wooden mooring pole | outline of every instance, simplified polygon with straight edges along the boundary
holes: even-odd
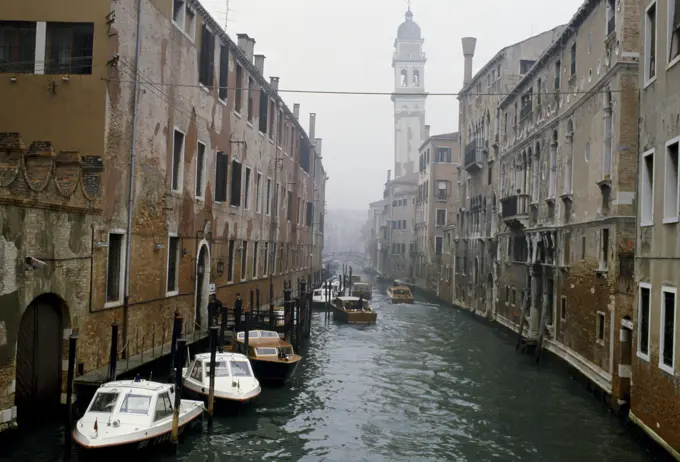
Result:
[[[118,354],[117,350],[118,340],[118,331],[119,327],[118,323],[114,321],[111,326],[111,340],[110,355],[108,375],[107,378],[107,382],[114,381],[116,378],[117,358]]]
[[[210,360],[209,383],[208,410],[208,422],[209,428],[212,428],[213,423],[214,403],[215,374],[216,362],[217,338],[218,330],[218,326],[211,326],[209,334],[210,346]]]
[[[175,312],[173,324],[172,338],[171,343],[171,358],[170,365],[169,376],[172,377],[173,369],[175,367],[178,341],[180,337],[182,331],[183,323],[183,317],[178,313],[180,312]]]
[[[181,404],[182,384],[182,368],[185,361],[186,345],[187,342],[185,338],[178,338],[176,342],[176,351],[174,367],[174,387],[175,389],[172,428],[171,433],[171,443],[173,444],[175,452],[177,452],[179,432],[179,413]]]
[[[67,448],[69,451],[70,449],[72,441],[73,421],[73,384],[75,372],[76,352],[77,341],[79,336],[77,332],[72,332],[69,338],[68,368],[67,377],[67,390],[66,395],[67,403],[66,428],[65,437]]]

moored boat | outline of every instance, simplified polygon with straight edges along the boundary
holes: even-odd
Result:
[[[393,304],[403,303],[404,304],[414,304],[414,298],[410,289],[408,286],[400,285],[395,285],[390,286],[387,290],[387,294]]]
[[[84,415],[77,423],[73,433],[73,439],[80,447],[91,451],[136,450],[145,449],[170,442],[173,422],[173,413],[176,388],[172,385],[138,379],[133,380],[124,380],[105,383],[97,390]],[[199,421],[204,411],[204,404],[200,401],[182,399],[180,403],[178,429],[181,433],[192,424]]]
[[[312,294],[312,307],[317,309],[321,309],[325,308],[327,301],[332,302],[336,296],[336,292],[333,286],[330,284],[327,290],[325,286],[319,289],[315,289]]]
[[[371,308],[366,300],[359,297],[351,296],[342,296],[336,298],[333,305],[334,311],[334,319],[343,322],[351,324],[375,324],[377,320],[377,313]]]
[[[260,395],[261,389],[259,382],[255,377],[250,363],[246,355],[235,353],[217,353],[216,358],[214,396],[216,404],[238,406],[252,401]],[[201,353],[196,356],[189,366],[183,370],[183,389],[203,400],[207,400],[209,395],[210,379],[210,353]]]
[[[365,282],[358,282],[353,284],[352,289],[352,295],[357,297],[361,297],[364,299],[370,300],[372,297],[372,287],[369,283]]]
[[[291,344],[280,338],[279,332],[262,330],[250,330],[247,350],[245,343],[245,332],[238,332],[236,340],[231,344],[232,351],[247,355],[255,375],[262,382],[277,384],[287,383],[292,377],[301,359],[300,355],[296,354]]]

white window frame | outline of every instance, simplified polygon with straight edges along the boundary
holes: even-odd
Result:
[[[639,227],[652,226],[654,223],[654,210],[655,182],[656,168],[655,149],[653,148],[644,152],[641,157],[640,173],[640,199],[639,203],[640,213],[639,212],[640,220]],[[647,204],[650,215],[647,220],[643,218],[643,211],[646,203],[643,199],[642,195],[644,191],[643,189],[644,183],[646,177],[645,172],[646,158],[651,155],[653,156],[653,167],[651,183],[651,196],[649,204]]]
[[[674,10],[675,7],[674,0],[668,0],[667,17],[667,45],[666,58],[667,62],[670,59],[670,55],[672,43],[673,31],[673,19],[675,11]],[[680,52],[678,55],[668,62],[666,69],[668,70],[680,61]]]
[[[661,288],[661,298],[659,303],[660,309],[660,321],[659,344],[659,368],[668,373],[674,376],[675,369],[677,334],[676,330],[677,328],[677,288],[663,285]],[[674,317],[673,330],[674,334],[673,343],[673,363],[671,367],[667,366],[663,363],[663,348],[664,342],[665,304],[665,293],[670,293],[674,294],[674,300],[675,304],[674,309]]]
[[[262,182],[263,177],[262,172],[256,170],[256,189],[255,193],[256,197],[255,199],[256,203],[255,202],[256,208],[256,213],[261,214],[262,210],[262,201],[263,193],[262,195],[263,180]]]
[[[188,5],[188,0],[182,0],[181,22],[175,21],[174,17],[175,9],[175,0],[172,0],[172,10],[171,14],[172,20],[173,25],[183,33],[190,41],[194,42],[195,38],[196,26],[196,10]],[[190,28],[189,33],[185,32],[186,22],[186,13],[187,9],[191,10],[194,14],[194,16]]]
[[[178,233],[170,232],[172,233],[168,233],[167,248],[166,275],[165,286],[166,292],[165,290],[166,297],[178,295],[179,293],[179,284],[180,262],[182,253],[181,244]],[[170,252],[171,248],[170,243],[171,238],[178,238],[177,257],[177,262],[175,278],[175,285],[176,289],[172,291],[167,291],[167,282],[170,275],[169,272]]]
[[[199,151],[201,144],[204,148],[203,155],[203,162],[201,174],[201,182],[199,190],[201,195],[196,194],[196,200],[204,200],[205,196],[206,179],[205,175],[206,175],[207,152],[208,152],[207,144],[199,140],[197,143],[196,159],[195,164],[195,173],[198,177],[198,167]],[[199,186],[195,180],[195,187]],[[195,178],[196,181],[199,178]]]
[[[124,290],[125,284],[125,273],[127,237],[125,229],[111,229],[108,233],[108,237],[109,247],[107,247],[106,273],[105,288],[105,301],[104,308],[110,308],[123,305]],[[121,244],[120,267],[119,276],[120,280],[119,287],[119,296],[117,300],[107,302],[108,288],[108,279],[109,275],[108,270],[108,264],[110,256],[110,234],[122,235]]]
[[[177,193],[181,193],[183,189],[183,180],[184,166],[186,143],[186,133],[181,130],[175,126],[172,134],[171,169],[171,191]],[[175,139],[175,135],[177,131],[183,135],[182,143],[182,147],[180,156],[179,167],[179,171],[177,174],[177,184],[179,189],[174,189],[173,182],[173,178],[175,174],[174,167]]]
[[[638,307],[637,312],[637,332],[636,353],[637,357],[647,362],[650,362],[651,340],[651,328],[652,324],[651,320],[652,308],[652,301],[653,295],[651,283],[641,282],[638,285],[637,303]],[[647,308],[648,312],[648,324],[647,328],[648,350],[646,354],[640,351],[640,341],[641,337],[640,332],[642,325],[640,321],[641,317],[642,302],[641,293],[643,288],[649,290],[649,304]]]
[[[644,31],[644,61],[643,65],[644,67],[643,72],[644,88],[646,88],[656,80],[658,73],[658,44],[659,40],[658,27],[658,5],[656,0],[652,0],[645,8],[644,17],[645,24]],[[655,7],[655,24],[656,28],[654,32],[655,34],[655,50],[654,77],[648,78],[650,69],[649,62],[650,45],[649,44],[651,34],[650,34],[648,18],[648,11],[653,7]]]
[[[274,186],[273,182],[271,177],[267,177],[267,184],[266,188],[268,187],[268,192],[265,188],[265,210],[266,217],[271,215],[271,211],[273,199],[273,195],[274,191],[272,187]]]
[[[680,136],[678,136],[665,143],[664,194],[664,209],[663,224],[678,223],[680,216]],[[667,215],[668,212],[666,203],[669,191],[669,187],[672,189],[673,185],[669,183],[669,174],[671,171],[669,163],[670,161],[670,152],[669,148],[674,144],[678,145],[679,157],[676,161],[675,184],[675,189],[676,199],[675,210],[671,211],[671,215]]]
[[[249,245],[247,240],[242,240],[241,243],[241,277],[240,281],[246,281],[248,278],[248,269],[247,265],[248,261],[248,255]]]
[[[243,182],[242,192],[242,196],[244,200],[243,206],[244,210],[251,210],[252,203],[251,200],[251,189],[252,175],[253,169],[244,165],[242,182]]]
[[[435,226],[446,226],[447,220],[448,210],[444,208],[438,208],[436,209],[435,218]],[[437,213],[441,210],[442,211],[444,211],[444,222],[443,224],[439,224],[437,219],[439,214]]]

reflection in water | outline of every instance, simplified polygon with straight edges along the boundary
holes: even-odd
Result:
[[[264,389],[259,401],[236,416],[216,418],[212,432],[195,432],[184,439],[178,456],[156,455],[151,460],[210,461],[293,460],[349,461],[354,460],[387,461],[403,460],[510,461],[514,460],[569,461],[648,461],[653,460],[610,413],[567,378],[563,371],[534,365],[531,358],[516,355],[511,336],[472,320],[468,314],[432,304],[392,305],[380,294],[371,301],[378,314],[378,325],[356,326],[334,324],[323,326],[324,313],[315,313],[311,344],[293,382],[285,388]],[[46,437],[25,439],[13,453],[12,460],[54,461],[61,432],[52,428]]]

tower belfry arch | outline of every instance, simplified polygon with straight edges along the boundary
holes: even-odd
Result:
[[[397,36],[394,43],[394,51],[392,63],[395,78],[392,99],[394,106],[395,136],[395,144],[394,167],[395,179],[412,174],[418,171],[418,150],[425,138],[425,115],[427,94],[425,90],[425,70],[426,56],[423,50],[424,40],[421,35],[420,27],[413,20],[413,13],[411,9],[411,0],[407,0],[408,8],[405,14],[405,21],[399,26]]]

